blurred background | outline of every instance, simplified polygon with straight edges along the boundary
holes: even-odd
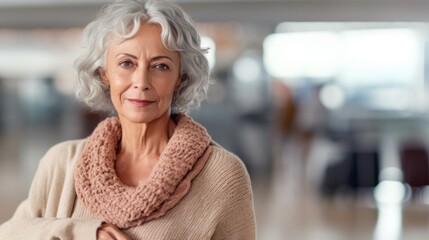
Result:
[[[429,0],[269,0],[176,0],[192,16],[203,38],[203,46],[211,48],[208,57],[211,64],[213,82],[209,89],[208,97],[199,110],[189,113],[198,121],[205,125],[214,139],[243,160],[251,176],[258,224],[258,239],[267,240],[287,239],[312,240],[373,239],[377,240],[424,239],[429,238],[429,88],[429,53],[428,42]],[[61,141],[86,137],[104,116],[90,111],[79,104],[72,96],[74,81],[73,62],[80,53],[82,28],[93,19],[104,0],[0,0],[0,223],[10,218],[18,204],[25,199],[40,158],[53,145]]]

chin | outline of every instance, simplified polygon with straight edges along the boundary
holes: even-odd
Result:
[[[156,113],[140,112],[132,112],[128,113],[125,113],[121,115],[121,118],[128,120],[129,122],[138,123],[148,123],[161,118],[164,116],[168,115],[169,117],[169,113],[168,112],[164,112],[163,114]]]

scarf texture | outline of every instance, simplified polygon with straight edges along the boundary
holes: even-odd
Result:
[[[75,173],[75,187],[78,197],[91,212],[105,221],[114,224],[120,228],[128,228],[140,225],[146,222],[163,216],[181,200],[189,191],[192,179],[202,170],[211,153],[210,142],[211,140],[205,128],[195,122],[189,117],[185,115],[177,115],[177,125],[158,161],[147,180],[141,181],[136,187],[126,185],[116,176],[115,165],[117,147],[122,135],[121,125],[118,118],[114,117],[108,118],[99,124],[94,131],[88,138],[81,156],[76,166]]]

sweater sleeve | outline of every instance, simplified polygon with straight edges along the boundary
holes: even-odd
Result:
[[[12,219],[5,223],[0,228],[0,239],[17,240],[26,240],[30,239],[39,240],[62,240],[85,239],[96,239],[96,229],[101,225],[101,221],[93,219],[82,219],[60,218],[26,218],[22,219]]]
[[[256,239],[256,225],[253,202],[253,195],[249,176],[244,165],[237,157],[233,156],[232,166],[228,166],[230,167],[227,175],[222,177],[225,181],[225,187],[222,200],[224,207],[217,226],[212,237],[213,240],[219,240],[223,239],[234,240],[252,240]]]
[[[74,219],[70,218],[71,212],[75,197],[73,181],[74,161],[78,152],[75,145],[69,142],[56,145],[47,152],[40,162],[34,178],[31,185],[29,194],[27,199],[21,203],[10,220],[0,225],[0,239],[16,240],[39,239],[53,239],[60,240],[83,239],[96,239],[96,230],[101,224],[101,220],[91,219]]]

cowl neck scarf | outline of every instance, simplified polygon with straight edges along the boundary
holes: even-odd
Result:
[[[204,166],[211,152],[210,144],[211,140],[205,128],[195,122],[189,117],[185,115],[176,115],[177,125],[173,133],[149,177],[134,187],[125,185],[116,174],[115,163],[118,144],[122,135],[121,125],[118,118],[114,117],[108,118],[100,123],[88,138],[80,158],[77,163],[75,171],[75,187],[78,197],[91,212],[100,218],[121,228],[128,228],[140,225],[150,220],[158,218],[164,215],[180,201],[189,191],[192,179],[197,176]]]

